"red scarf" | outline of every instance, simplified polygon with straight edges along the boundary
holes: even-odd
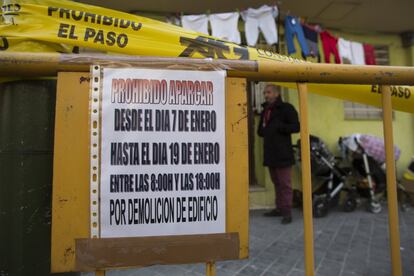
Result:
[[[267,105],[264,111],[263,126],[264,127],[266,127],[270,119],[271,114],[273,107],[275,103],[274,103]]]

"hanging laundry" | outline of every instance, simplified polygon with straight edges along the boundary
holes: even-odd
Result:
[[[302,25],[303,31],[308,47],[309,51],[309,55],[313,57],[317,57],[318,58],[318,62],[320,62],[320,56],[318,44],[318,33],[315,29],[314,27],[307,25]],[[303,56],[306,57],[306,56],[303,52]]]
[[[340,64],[341,60],[338,51],[337,44],[337,40],[339,40],[327,31],[320,32],[320,36],[322,43],[325,58],[325,62],[328,63],[330,62],[330,55],[333,54],[335,58],[335,63]]]
[[[347,64],[365,65],[365,57],[363,47],[361,43],[347,40],[339,37],[338,42],[338,49],[342,63]]]
[[[241,39],[240,34],[238,27],[239,13],[235,12],[228,13],[221,13],[211,14],[209,17],[210,23],[212,30],[212,36],[239,44],[241,43]]]
[[[361,65],[365,65],[365,58],[364,51],[362,43],[361,43],[353,41],[351,42],[352,60],[352,64]]]
[[[344,64],[351,64],[353,63],[353,59],[351,45],[351,41],[341,38],[339,38],[338,41],[337,46],[338,44],[338,49],[341,61]]]
[[[295,33],[298,40],[302,50],[303,55],[305,56],[309,56],[310,52],[303,32],[302,26],[300,23],[299,18],[291,16],[287,16],[285,19],[285,37],[287,45],[289,55],[296,52],[296,50],[294,44],[294,39]]]
[[[366,65],[376,65],[376,61],[375,52],[374,46],[369,44],[364,44],[363,47],[364,47],[365,61]]]
[[[263,34],[266,41],[269,46],[278,42],[278,36],[275,19],[278,15],[278,10],[276,6],[272,7],[264,5],[257,9],[250,8],[240,13],[242,17],[245,22],[245,33],[248,46],[255,46],[257,43],[259,35],[259,29]]]
[[[191,30],[208,35],[208,19],[207,15],[201,14],[203,15],[186,15],[181,17],[181,20],[183,28]]]

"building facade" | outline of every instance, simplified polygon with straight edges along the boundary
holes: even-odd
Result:
[[[355,133],[370,134],[381,137],[383,136],[383,124],[380,118],[381,112],[377,110],[378,116],[350,118],[349,113],[352,105],[336,98],[326,97],[309,93],[309,119],[310,133],[323,139],[335,155],[340,154],[337,144],[339,137]],[[394,66],[414,66],[414,46],[403,42],[401,35],[395,34],[368,33],[360,32],[356,33],[339,30],[329,30],[332,34],[346,39],[374,45],[379,55],[377,59],[382,63]],[[262,165],[263,156],[262,139],[255,134],[253,140],[254,169],[250,191],[250,209],[274,207],[274,189],[268,171]],[[401,156],[397,163],[397,177],[399,177],[409,163],[414,154],[414,113],[394,111],[394,142],[401,150]],[[293,104],[298,110],[298,98],[297,91],[292,89],[285,89],[283,95],[285,100]],[[301,180],[299,163],[293,169],[293,188],[301,191]],[[373,110],[361,105],[357,105],[360,111],[366,108],[368,113]],[[255,115],[253,131],[257,126],[259,116]],[[292,137],[294,144],[299,137],[297,133]],[[295,38],[296,50],[300,48]],[[296,53],[293,57],[301,58],[300,54]],[[322,52],[321,42],[318,49]]]

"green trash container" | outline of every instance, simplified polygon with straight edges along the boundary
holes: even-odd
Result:
[[[25,275],[50,275],[51,202],[53,163],[53,148],[56,81],[52,80],[33,80],[29,81],[18,81],[0,84],[0,275]]]

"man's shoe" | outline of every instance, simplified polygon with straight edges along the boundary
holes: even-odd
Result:
[[[274,209],[270,211],[264,213],[263,215],[267,217],[275,217],[282,216],[281,211],[277,209]]]
[[[285,216],[287,217],[283,217],[281,221],[281,225],[282,224],[286,225],[284,224],[290,224],[292,221],[292,217],[290,216]]]

